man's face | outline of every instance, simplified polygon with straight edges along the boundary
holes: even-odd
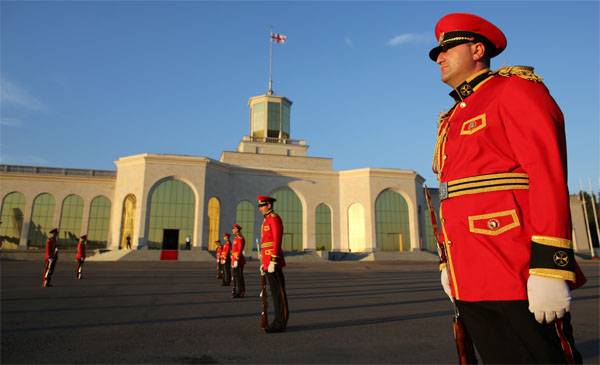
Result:
[[[264,215],[265,214],[270,210],[271,206],[271,204],[267,204],[258,207],[259,211]]]
[[[236,227],[234,227],[232,228],[232,232],[234,235],[238,235],[239,231],[240,230]]]
[[[441,52],[437,58],[436,63],[440,65],[441,78],[443,82],[454,88],[461,84],[463,82],[471,75],[476,72],[476,63],[473,57],[472,43],[463,43]]]

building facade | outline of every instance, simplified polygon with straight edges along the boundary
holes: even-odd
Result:
[[[174,249],[183,247],[188,237],[194,249],[214,250],[216,241],[236,223],[241,225],[248,244],[254,246],[259,238],[262,219],[256,207],[256,195],[270,195],[276,197],[275,210],[282,218],[285,228],[283,247],[287,251],[307,251],[318,250],[352,252],[436,250],[428,211],[423,192],[424,179],[413,170],[369,168],[334,171],[332,158],[307,156],[308,146],[305,141],[290,139],[291,100],[270,93],[250,98],[250,134],[242,138],[235,151],[224,151],[218,161],[207,157],[158,154],[142,154],[118,158],[115,171],[84,170],[8,165],[0,165],[0,196],[2,200],[0,233],[4,249],[24,249],[43,246],[49,230],[56,226],[60,228],[59,246],[74,247],[80,234],[87,233],[91,247],[112,249],[125,248],[129,242],[134,249]],[[575,251],[585,251],[589,245],[585,232],[576,234]],[[581,203],[571,198],[572,209],[581,209]],[[582,230],[585,226],[574,224],[575,229]],[[436,202],[437,189],[431,189]]]

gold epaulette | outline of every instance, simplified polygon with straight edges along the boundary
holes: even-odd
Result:
[[[508,77],[514,75],[527,80],[537,82],[543,82],[543,78],[540,76],[534,73],[534,68],[530,66],[507,66],[499,69],[494,73],[501,76]]]

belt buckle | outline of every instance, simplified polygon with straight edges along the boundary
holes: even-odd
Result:
[[[448,198],[448,183],[446,182],[441,182],[439,185],[439,197],[440,201]]]

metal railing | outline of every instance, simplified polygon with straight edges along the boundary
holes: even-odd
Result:
[[[116,177],[116,171],[106,170],[82,169],[62,168],[44,167],[32,166],[12,165],[0,164],[0,172],[13,173],[35,174],[77,176],[85,176],[108,177]]]
[[[306,145],[305,140],[298,140],[282,138],[270,137],[260,137],[248,136],[244,136],[243,140],[251,142],[270,143],[288,144],[295,145]]]

